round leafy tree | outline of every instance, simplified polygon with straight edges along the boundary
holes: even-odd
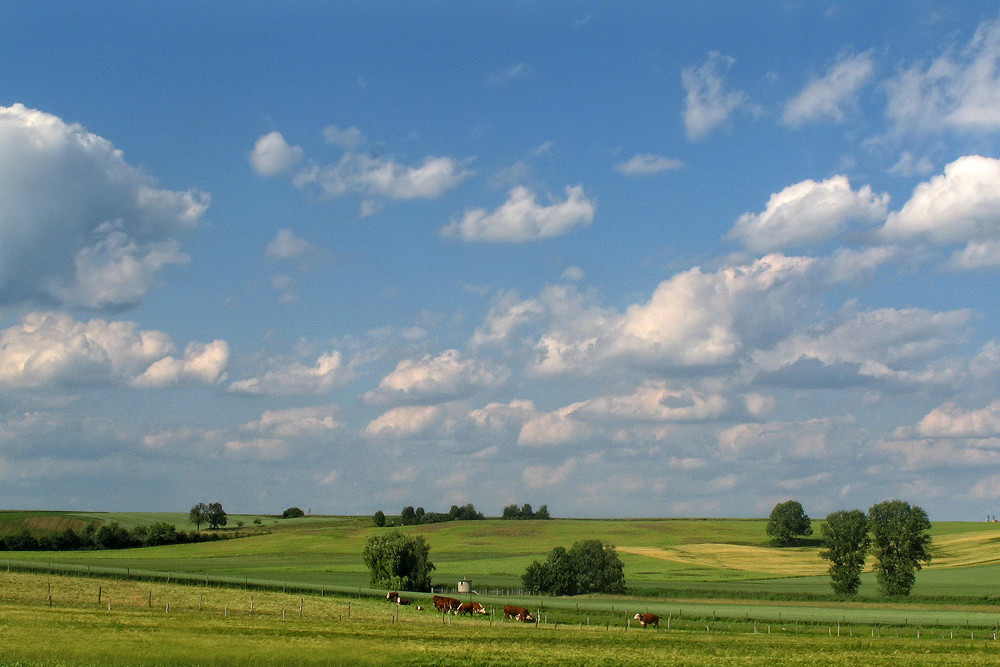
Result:
[[[810,518],[805,514],[801,504],[797,501],[791,500],[777,504],[771,512],[766,532],[771,539],[771,543],[776,546],[789,546],[794,544],[794,536],[808,536],[813,534]]]
[[[828,515],[822,529],[824,547],[819,556],[830,561],[829,572],[831,579],[831,585],[835,593],[842,595],[856,595],[861,583],[861,574],[871,542],[868,532],[868,519],[863,511],[855,509],[848,511],[838,511]]]
[[[372,586],[396,590],[423,591],[429,590],[431,585],[431,571],[436,568],[428,559],[430,548],[422,536],[410,536],[394,531],[372,534],[367,540],[362,551],[362,558],[370,573],[370,582]]]

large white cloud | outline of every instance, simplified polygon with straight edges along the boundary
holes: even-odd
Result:
[[[905,70],[884,85],[889,96],[885,114],[898,131],[936,132],[949,129],[961,130],[992,131],[1000,127],[1000,20],[994,19],[980,24],[970,42],[959,52],[946,52],[924,65],[918,65]]]
[[[195,228],[209,203],[208,195],[194,190],[179,192],[155,187],[151,178],[125,161],[123,154],[105,139],[47,113],[18,104],[0,108],[0,304],[30,301],[55,301],[95,308],[116,308],[137,303],[153,285],[155,276],[165,266],[187,261],[176,239],[181,232]]]
[[[101,319],[79,322],[65,314],[49,312],[28,314],[19,325],[0,331],[0,385],[11,387],[38,387],[69,384],[125,383],[138,387],[162,387],[186,380],[215,383],[224,377],[224,369],[228,361],[228,345],[223,341],[215,341],[208,344],[190,343],[180,359],[173,357],[174,347],[169,337],[161,332],[139,330],[134,322],[109,322]]]
[[[758,214],[746,213],[739,217],[729,235],[739,240],[752,252],[766,252],[825,241],[839,234],[850,220],[872,223],[885,218],[889,200],[888,194],[878,195],[867,185],[856,191],[852,189],[846,176],[837,175],[820,182],[808,180],[787,187],[780,192],[772,194],[764,211]]]
[[[726,122],[734,111],[748,103],[744,92],[726,90],[724,78],[730,67],[734,64],[735,60],[716,52],[711,52],[706,60],[701,66],[682,69],[682,83],[686,93],[685,106],[683,115],[688,137],[692,141],[702,139],[718,126]]]
[[[947,403],[936,408],[923,417],[917,427],[918,433],[925,437],[951,438],[960,437],[970,438],[993,437],[1000,437],[1000,399],[983,408],[976,410],[966,410],[951,402]]]
[[[596,204],[586,196],[582,186],[566,186],[566,198],[560,201],[554,200],[547,206],[538,204],[534,192],[523,186],[517,186],[509,192],[508,200],[496,210],[489,212],[484,209],[468,209],[462,217],[451,222],[440,230],[443,236],[458,238],[465,241],[481,241],[515,243],[548,238],[565,234],[580,226],[589,224],[593,220]]]
[[[478,388],[499,386],[510,377],[507,369],[479,360],[463,358],[457,350],[452,349],[435,356],[428,354],[418,359],[401,360],[393,371],[383,378],[377,389],[364,395],[368,403],[411,403],[434,402],[466,397]]]
[[[835,63],[824,76],[812,81],[797,95],[786,104],[783,117],[784,122],[794,127],[798,127],[806,123],[827,119],[838,122],[844,119],[844,107],[854,103],[857,92],[870,80],[874,73],[874,63],[870,53],[845,56]]]
[[[991,240],[1000,240],[1000,160],[976,155],[962,157],[947,165],[944,172],[917,186],[912,195],[900,211],[890,214],[882,231],[885,237],[893,240],[923,238],[943,244]]]

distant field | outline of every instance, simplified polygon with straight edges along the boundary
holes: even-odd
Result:
[[[424,535],[431,547],[435,584],[453,586],[460,579],[471,579],[475,588],[519,589],[521,574],[533,559],[542,559],[553,546],[569,546],[578,539],[597,539],[616,545],[625,567],[627,583],[635,595],[703,596],[715,594],[742,596],[777,596],[833,599],[816,539],[808,546],[776,549],[768,545],[765,520],[710,519],[501,521],[496,519],[397,528],[403,532]],[[367,587],[367,575],[359,556],[365,538],[376,530],[369,517],[309,517],[287,520],[261,515],[230,515],[226,533],[235,534],[237,521],[245,523],[240,532],[245,536],[256,530],[252,520],[260,517],[263,534],[215,542],[115,551],[6,553],[7,557],[41,562],[70,563],[218,576],[294,584],[352,587]],[[986,596],[1000,596],[1000,590],[984,589],[983,581],[1000,581],[1000,524],[972,522],[937,522],[932,530],[934,562],[918,574],[914,597],[952,598],[963,602],[982,602]],[[17,512],[0,512],[0,535],[12,534],[22,527],[57,530],[91,521],[116,521],[125,526],[165,520],[189,531],[186,514]],[[874,599],[878,596],[871,574],[864,574],[861,599]]]

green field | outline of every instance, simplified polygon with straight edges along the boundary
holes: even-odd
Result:
[[[484,604],[493,610],[513,601],[538,611],[539,627],[500,623],[498,619],[445,617],[429,612],[386,604],[383,591],[370,590],[359,551],[375,528],[368,517],[306,517],[292,520],[230,515],[225,534],[239,539],[115,551],[6,552],[0,562],[0,665],[83,664],[468,664],[508,664],[515,659],[530,664],[720,664],[853,664],[891,661],[895,664],[994,664],[1000,659],[1000,643],[993,639],[1000,625],[1000,524],[940,522],[932,530],[934,562],[919,573],[912,597],[906,600],[881,600],[869,572],[857,598],[847,601],[832,596],[817,542],[779,550],[768,546],[765,520],[690,519],[503,521],[456,522],[398,529],[425,536],[431,547],[435,585],[453,587],[459,579],[470,579]],[[625,565],[628,596],[532,597],[520,593],[520,574],[533,559],[542,559],[552,547],[595,538],[615,545]],[[15,534],[26,526],[36,535],[113,520],[126,527],[165,520],[190,531],[183,514],[28,512],[0,512],[0,536]],[[659,613],[664,620],[660,631],[628,629],[630,615],[638,611]],[[429,594],[411,593],[414,603],[429,606]],[[67,567],[84,576],[60,576]],[[35,572],[17,571],[31,563]]]

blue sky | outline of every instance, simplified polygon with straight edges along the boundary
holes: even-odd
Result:
[[[470,502],[493,516],[509,503],[547,504],[556,516],[766,516],[776,503],[794,497],[815,517],[899,496],[941,519],[977,519],[1000,512],[1000,153],[1000,6],[993,2],[683,3],[180,3],[0,6],[0,508],[184,510],[199,501],[219,501],[232,512],[279,512],[293,504],[320,513],[394,512],[410,504],[435,511]]]

